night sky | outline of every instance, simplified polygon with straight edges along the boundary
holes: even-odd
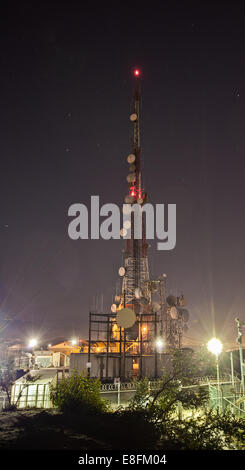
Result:
[[[157,251],[155,242],[150,242],[149,259],[151,276],[168,273],[168,290],[174,294],[185,293],[191,317],[186,343],[204,344],[215,333],[222,341],[235,341],[236,333],[234,318],[238,313],[244,320],[245,272],[244,174],[245,166],[245,15],[241,2],[196,2],[195,6],[186,2],[116,2],[47,2],[9,2],[1,9],[0,20],[1,165],[0,180],[0,319],[12,318],[25,336],[34,333],[44,340],[58,335],[70,338],[73,334],[87,338],[89,305],[100,304],[103,293],[104,311],[110,307],[122,258],[123,241],[69,240],[67,232],[69,220],[67,212],[70,205],[79,202],[89,205],[90,195],[100,195],[101,204],[109,202],[121,204],[127,191],[127,156],[130,152],[130,113],[132,109],[133,86],[132,67],[139,66],[142,72],[141,142],[145,188],[152,203],[175,203],[177,207],[177,246],[172,252]]]

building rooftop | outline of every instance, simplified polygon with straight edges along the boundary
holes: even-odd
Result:
[[[50,383],[57,375],[57,373],[58,369],[50,368],[46,369],[36,370],[32,370],[15,381],[15,384],[19,384],[26,383],[27,376],[31,376],[32,378],[36,378],[36,380],[32,383],[37,384],[41,384]],[[31,384],[32,382],[33,381],[28,382]]]

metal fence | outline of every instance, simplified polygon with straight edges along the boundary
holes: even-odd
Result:
[[[231,390],[232,384],[232,380],[231,375],[227,374],[221,376],[219,382],[220,396],[218,392],[217,381],[217,377],[212,376],[204,377],[195,377],[193,385],[182,387],[185,388],[193,388],[203,386],[209,390],[209,403],[206,405],[210,408],[222,409],[230,409],[234,413],[239,411],[240,415],[244,414],[243,404],[238,405],[237,400],[241,399],[240,380],[236,377],[234,382],[235,386]],[[113,407],[122,406],[126,406],[133,397],[136,391],[136,384],[135,380],[130,382],[107,383],[101,384],[101,397],[109,401]],[[157,390],[161,387],[162,381],[158,379],[149,381],[149,391]],[[220,401],[222,396],[222,402]]]
[[[225,384],[213,385],[215,384],[209,384],[209,388],[210,408],[219,410],[223,412],[227,410],[238,416],[241,416],[245,418],[245,396],[242,394],[240,381],[236,381],[235,383]]]

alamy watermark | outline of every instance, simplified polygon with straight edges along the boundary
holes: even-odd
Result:
[[[176,204],[158,204],[154,205],[147,203],[142,206],[138,203],[132,204],[123,204],[122,212],[116,204],[112,203],[103,204],[100,208],[99,196],[91,196],[90,217],[90,232],[89,229],[89,212],[87,207],[81,203],[75,203],[70,206],[68,210],[68,216],[73,218],[69,224],[68,229],[68,235],[72,240],[85,239],[97,239],[101,238],[105,240],[114,239],[131,239],[132,222],[133,220],[133,239],[142,239],[142,218],[144,213],[145,227],[145,236],[147,240],[158,239],[157,250],[171,250],[175,248],[176,244]],[[107,218],[101,221],[100,217]]]

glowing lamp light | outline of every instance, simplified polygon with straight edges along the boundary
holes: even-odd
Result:
[[[76,339],[74,339],[71,341],[72,345],[76,345],[77,343]]]
[[[157,338],[155,345],[156,343],[156,347],[159,353],[160,352],[161,352],[163,348],[164,344],[162,339],[160,337],[158,340]]]
[[[33,347],[37,346],[37,340],[34,338],[32,338],[29,342],[29,347],[31,348],[35,348]]]
[[[139,77],[140,75],[140,70],[139,69],[135,69],[134,71],[134,75],[135,77]]]
[[[223,346],[220,340],[216,338],[213,338],[207,343],[207,347],[209,351],[218,357],[221,352],[222,352]]]

